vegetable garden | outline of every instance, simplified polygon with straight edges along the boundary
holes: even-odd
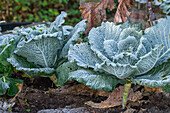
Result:
[[[170,110],[170,106],[169,102],[170,98],[170,18],[170,0],[87,0],[73,1],[77,4],[79,3],[79,9],[73,9],[77,11],[75,18],[70,12],[72,9],[67,9],[65,12],[54,8],[48,0],[40,1],[42,7],[48,6],[52,8],[46,12],[50,18],[40,14],[43,9],[39,13],[33,12],[31,18],[27,15],[20,16],[16,18],[26,21],[40,21],[40,19],[47,21],[53,20],[53,16],[57,16],[53,22],[49,22],[37,23],[20,27],[16,27],[11,30],[5,31],[0,34],[0,87],[1,103],[0,112],[13,112],[21,113],[25,112],[52,113],[102,113],[106,112],[113,113],[134,113],[138,112],[143,113],[168,113]],[[15,0],[14,2],[20,4],[13,9],[15,13],[26,7],[33,7],[36,1],[26,2]],[[69,5],[70,0],[59,0],[60,4],[65,4]],[[9,20],[8,16],[3,16],[6,21]],[[29,14],[30,11],[23,10]],[[81,17],[77,17],[81,13]],[[4,21],[1,21],[2,26]]]

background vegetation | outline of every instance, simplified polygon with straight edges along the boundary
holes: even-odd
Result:
[[[0,20],[4,20],[7,22],[35,22],[50,21],[54,21],[54,20],[58,14],[59,15],[61,11],[63,11],[67,12],[68,16],[66,20],[67,20],[67,24],[71,25],[75,24],[80,21],[81,14],[79,11],[79,4],[78,0],[0,0]]]

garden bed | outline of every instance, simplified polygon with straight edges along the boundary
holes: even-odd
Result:
[[[70,87],[73,87],[80,84],[76,82],[71,82],[66,84],[66,85],[57,88],[49,78],[38,77],[34,79],[24,78],[17,76],[25,81],[22,90],[22,91],[17,98],[17,102],[16,103],[12,109],[12,112],[21,113],[31,112],[32,113],[36,113],[40,110],[47,109],[57,109],[64,112],[64,110],[71,113],[76,113],[74,112],[80,113],[84,112],[95,113],[122,113],[120,112],[127,113],[169,113],[170,109],[170,102],[169,104],[170,98],[169,93],[158,93],[148,92],[147,95],[149,96],[145,96],[137,102],[128,102],[127,108],[124,110],[121,109],[121,106],[110,108],[105,109],[101,109],[93,108],[89,106],[84,104],[86,102],[91,100],[95,102],[100,102],[106,99],[107,99],[107,97],[95,95],[96,94],[91,94],[87,91],[83,91],[83,90],[76,93],[76,91],[73,91],[69,93],[61,93],[63,89],[64,90],[65,90]],[[141,88],[137,89],[142,92],[144,90],[142,86]],[[13,74],[14,78],[16,74]],[[146,95],[146,93],[144,94],[142,95]]]

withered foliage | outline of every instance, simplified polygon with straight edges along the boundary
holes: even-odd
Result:
[[[114,90],[113,91],[109,96],[107,100],[103,101],[100,103],[95,103],[91,101],[86,102],[85,104],[86,104],[92,107],[97,108],[108,108],[122,105],[123,99],[123,93],[124,87],[122,86],[120,86]],[[129,94],[127,100],[135,102],[136,101],[137,101],[143,97],[141,92],[139,91],[134,92],[132,88],[131,88],[129,92]]]
[[[119,5],[114,18],[114,23],[122,23],[126,21],[130,15],[131,13],[130,14],[129,10],[131,6],[130,4],[132,0],[119,0]]]
[[[98,1],[86,2],[82,2],[81,0],[80,5],[80,11],[82,14],[82,18],[84,19],[88,19],[88,24],[87,22],[88,28],[89,29],[85,32],[88,32],[93,27],[104,21],[106,21],[106,8],[111,9],[109,10],[113,10],[115,8],[116,4],[115,5],[114,0],[100,0]]]

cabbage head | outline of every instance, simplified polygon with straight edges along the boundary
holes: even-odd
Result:
[[[70,73],[70,79],[74,79],[85,84],[93,89],[102,89],[108,91],[113,90],[117,84],[129,81],[133,81],[133,82],[141,85],[145,85],[151,87],[169,87],[167,86],[170,82],[170,65],[169,67],[170,49],[170,17],[168,17],[163,19],[159,19],[157,24],[155,23],[153,27],[148,28],[143,32],[133,25],[127,25],[126,23],[121,25],[116,25],[111,22],[102,23],[101,27],[93,28],[90,32],[88,38],[90,43],[85,43],[77,44],[71,47],[68,54],[70,62],[76,62],[80,68],[76,71]]]
[[[81,34],[85,31],[86,27],[86,20],[84,20],[78,23],[74,28],[71,26],[65,26],[63,25],[65,21],[64,18],[68,15],[64,12],[61,12],[61,13],[56,19],[54,22],[46,24],[42,24],[33,26],[26,28],[22,28],[14,32],[18,37],[19,35],[19,42],[17,43],[17,47],[15,48],[14,53],[8,60],[17,70],[20,70],[24,72],[28,75],[32,77],[40,76],[49,77],[54,74],[56,73],[56,76],[58,76],[58,72],[56,72],[58,67],[67,68],[67,66],[70,66],[70,68],[76,69],[76,65],[73,63],[67,63],[67,56],[69,48],[69,46],[75,44],[77,40],[81,37]],[[63,79],[65,78],[60,78]]]

